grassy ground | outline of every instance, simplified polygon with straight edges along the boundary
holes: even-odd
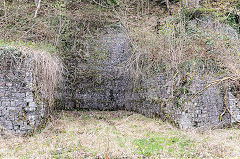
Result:
[[[52,122],[48,123],[47,127],[38,132],[34,135],[30,137],[9,137],[4,136],[0,137],[0,158],[86,158],[152,158],[167,157],[184,158],[223,157],[227,158],[232,157],[240,158],[240,134],[239,130],[233,128],[229,129],[213,130],[205,132],[183,131],[173,127],[169,124],[165,123],[158,119],[151,119],[135,113],[122,111],[105,112],[89,111],[72,112],[62,111],[57,116],[53,117]]]

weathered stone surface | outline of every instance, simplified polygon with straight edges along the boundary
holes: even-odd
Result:
[[[199,128],[207,129],[217,127],[222,127],[225,125],[230,124],[240,119],[240,110],[236,96],[231,91],[231,89],[227,88],[227,95],[221,85],[210,87],[206,90],[202,90],[213,80],[217,78],[212,76],[206,76],[203,72],[199,73],[184,84],[180,84],[170,80],[165,73],[158,73],[142,76],[139,80],[134,82],[129,72],[121,69],[123,65],[131,55],[128,36],[121,26],[119,29],[108,28],[96,39],[89,41],[89,49],[84,58],[77,54],[71,54],[70,57],[65,59],[65,63],[67,70],[64,75],[65,78],[56,93],[57,105],[56,109],[71,109],[69,110],[82,109],[113,110],[125,110],[138,112],[150,117],[158,117],[172,122],[184,129]],[[42,122],[46,115],[46,105],[37,97],[36,90],[36,82],[33,77],[31,62],[31,57],[22,57],[19,67],[15,67],[14,62],[8,62],[9,58],[5,58],[0,64],[1,68],[0,73],[0,126],[16,134],[26,134],[37,128]],[[20,58],[20,53],[14,50],[4,50],[0,49],[0,55],[7,54],[13,54]],[[232,116],[226,110],[226,102],[231,112]],[[200,92],[196,97],[193,95]]]
[[[21,65],[20,67],[9,58],[9,62],[12,65],[8,64],[7,57],[12,55],[10,54],[15,54],[16,58],[22,56],[21,52],[15,50],[7,49],[0,49],[1,58],[5,56],[5,61],[6,65],[0,63],[0,79],[1,83],[0,90],[0,124],[5,130],[9,131],[14,134],[18,134],[21,135],[26,134],[31,132],[38,127],[41,123],[46,113],[45,107],[43,103],[35,98],[34,89],[32,86],[34,83],[33,77],[31,72],[32,68],[29,63],[30,57],[22,57]]]
[[[233,121],[228,112],[222,113],[225,111],[224,94],[223,88],[214,86],[202,91],[199,95],[192,99],[192,96],[206,87],[214,78],[210,76],[202,79],[203,72],[199,73],[199,76],[194,77],[188,85],[184,86],[176,86],[175,90],[171,90],[174,84],[164,73],[160,73],[142,77],[135,86],[130,73],[120,74],[121,70],[120,67],[128,58],[131,54],[128,37],[125,31],[121,27],[119,30],[107,28],[100,38],[93,40],[91,48],[87,55],[86,61],[79,59],[73,57],[65,61],[68,66],[69,77],[74,72],[74,78],[68,78],[65,83],[65,87],[60,92],[61,96],[57,97],[61,101],[59,109],[86,109],[109,110],[116,110],[121,109],[138,112],[151,117],[159,117],[165,120],[168,119],[183,129],[194,128],[202,128],[206,129],[223,126],[232,123]],[[236,104],[236,98],[230,93],[227,100],[229,107],[238,120],[240,116],[240,111]],[[73,81],[70,85],[68,81]],[[183,93],[184,89],[188,91]]]
[[[236,122],[237,121],[235,120],[240,121],[240,107],[239,102],[235,96],[230,92],[228,92],[228,103],[229,109],[230,109],[233,116],[231,116],[231,121],[232,123]]]
[[[64,62],[69,65],[68,72],[72,72],[71,69],[74,68],[75,73],[74,82],[72,78],[66,80],[65,86],[60,93],[62,95],[58,96],[58,97],[62,104],[61,108],[68,109],[87,109],[110,110],[115,110],[120,108],[124,108],[127,98],[132,95],[132,86],[133,84],[131,79],[129,76],[120,74],[119,66],[121,65],[123,61],[126,61],[129,55],[129,50],[127,36],[124,31],[120,29],[118,31],[108,28],[99,39],[92,41],[93,46],[87,56],[87,61],[80,60],[76,60],[75,56],[74,56],[66,61]],[[69,84],[68,81],[73,81],[73,84]]]

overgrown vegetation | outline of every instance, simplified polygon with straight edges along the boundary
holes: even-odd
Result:
[[[219,8],[204,4],[201,4],[206,7],[195,8],[182,6],[173,8],[173,14],[166,17],[161,17],[159,12],[154,12],[159,8],[150,4],[150,5],[145,1],[142,6],[140,1],[139,4],[141,11],[129,10],[129,8],[134,8],[136,3],[126,6],[115,10],[116,17],[119,17],[120,22],[127,28],[132,47],[132,56],[123,66],[123,70],[130,71],[136,80],[144,76],[150,76],[161,73],[166,75],[173,85],[171,92],[172,96],[177,91],[182,89],[181,83],[187,79],[194,79],[195,77],[199,77],[207,79],[209,75],[213,77],[212,81],[226,77],[232,77],[227,80],[221,80],[217,85],[224,82],[229,82],[232,78],[235,82],[239,81],[240,61],[240,44],[238,30],[238,13],[239,9],[236,8],[237,1],[232,2],[233,9],[230,14],[228,10],[219,10]],[[234,21],[229,21],[229,16],[234,12],[236,15]],[[180,92],[182,94],[189,93],[192,97],[191,92],[185,91],[188,89],[184,86],[184,91]],[[183,103],[186,99],[184,100],[177,98],[177,103]]]
[[[98,36],[98,30],[103,28],[107,24],[119,22],[128,30],[131,41],[134,54],[130,60],[127,66],[131,66],[133,74],[137,77],[143,73],[160,66],[164,65],[167,72],[171,71],[175,72],[179,64],[191,58],[204,54],[205,58],[209,58],[209,48],[214,47],[223,52],[231,52],[231,49],[238,49],[238,42],[237,38],[233,39],[233,33],[227,35],[220,30],[218,33],[213,32],[218,27],[224,27],[227,22],[237,30],[239,20],[234,16],[239,14],[239,2],[234,0],[230,1],[221,1],[220,5],[213,3],[202,1],[201,5],[206,8],[201,7],[196,9],[183,7],[179,1],[170,1],[172,5],[171,11],[173,15],[163,18],[160,14],[167,14],[162,7],[164,5],[163,1],[142,1],[138,0],[132,1],[122,1],[102,0],[86,2],[84,1],[65,1],[61,0],[56,2],[42,2],[41,7],[37,18],[32,18],[34,4],[21,1],[6,2],[6,5],[0,7],[6,14],[1,16],[1,29],[4,34],[1,34],[1,38],[5,40],[30,41],[38,43],[43,41],[51,44],[57,48],[65,58],[69,59],[74,58],[84,61],[89,51],[88,40]],[[193,29],[188,24],[197,19],[203,24],[210,20],[209,28],[200,28],[196,23]],[[227,43],[231,48],[222,47],[221,43]],[[227,30],[232,30],[229,26]],[[18,4],[19,8],[14,7]],[[209,18],[210,15],[215,18]],[[216,39],[216,33],[218,38],[220,39]],[[232,52],[230,55],[236,54]]]
[[[0,16],[1,30],[0,38],[5,41],[22,41],[25,43],[35,43],[37,46],[39,43],[50,44],[53,46],[62,58],[67,69],[68,74],[64,76],[71,87],[72,93],[77,84],[76,79],[82,76],[77,70],[77,66],[71,64],[77,61],[85,63],[91,55],[91,47],[92,39],[97,39],[101,31],[106,25],[119,23],[127,30],[132,50],[132,55],[126,63],[122,64],[124,71],[130,71],[136,81],[143,76],[150,76],[157,73],[165,73],[174,84],[183,79],[187,76],[192,78],[196,75],[204,76],[207,74],[211,74],[218,78],[229,76],[234,77],[239,76],[240,65],[239,50],[240,50],[239,39],[239,1],[235,0],[221,0],[218,5],[215,2],[201,1],[200,6],[195,6],[187,0],[181,1],[170,1],[169,5],[162,0],[133,0],[104,0],[82,1],[77,0],[69,1],[62,0],[49,2],[45,1],[41,1],[41,7],[36,18],[33,18],[34,12],[36,8],[35,4],[29,1],[18,0],[20,1],[4,1],[4,4],[0,4],[1,14]],[[172,94],[181,88],[176,88],[172,89]]]
[[[120,14],[119,18],[123,24],[127,27],[132,44],[134,54],[128,62],[127,68],[130,68],[136,76],[156,69],[156,67],[163,65],[166,72],[173,74],[180,71],[180,65],[189,60],[196,58],[202,58],[203,60],[210,59],[216,62],[217,66],[221,60],[221,65],[228,68],[230,72],[237,76],[239,68],[239,40],[237,32],[228,25],[222,21],[217,20],[215,16],[207,13],[216,11],[215,9],[201,8],[194,9],[182,8],[178,13],[173,16],[169,16],[166,18],[159,17],[155,12],[151,13],[147,6],[144,4],[142,10],[146,11],[142,14],[129,12],[126,7],[124,13],[129,13],[125,16]],[[229,66],[233,65],[229,62],[234,60],[235,66]]]
[[[123,0],[104,0],[82,1],[77,0],[69,1],[62,0],[58,1],[42,1],[41,6],[36,18],[33,18],[36,5],[29,1],[20,0],[16,1],[12,1],[3,1],[6,3],[0,5],[1,15],[0,13],[1,32],[0,37],[5,43],[9,41],[20,41],[25,43],[34,43],[37,47],[41,44],[51,45],[54,49],[50,51],[58,52],[62,58],[68,73],[64,75],[67,82],[72,87],[69,93],[73,92],[78,83],[76,79],[82,76],[81,71],[78,71],[77,65],[71,65],[77,61],[83,63],[87,62],[89,57],[99,57],[94,55],[90,55],[92,52],[92,39],[97,39],[101,31],[106,25],[119,23],[127,30],[132,50],[132,55],[129,60],[122,64],[124,71],[130,71],[136,81],[143,76],[149,76],[159,73],[164,73],[175,83],[188,77],[192,78],[196,75],[204,76],[207,74],[211,74],[218,78],[229,76],[234,77],[239,76],[240,65],[239,50],[239,1],[235,0],[222,0],[218,3],[202,0],[199,6],[194,6],[189,0],[179,1],[169,1],[169,6],[162,0]],[[181,88],[176,88],[172,89],[172,94]]]
[[[42,1],[36,18],[33,18],[36,7],[32,1],[18,0],[5,0],[0,6],[0,47],[15,46],[25,55],[30,56],[34,59],[34,73],[41,95],[52,103],[54,90],[62,68],[58,59],[45,52],[56,53],[61,57],[69,74],[64,76],[73,89],[77,84],[76,79],[82,75],[76,74],[77,66],[71,66],[71,61],[86,62],[89,57],[99,57],[91,54],[91,40],[97,38],[106,25],[120,23],[127,31],[131,45],[132,56],[123,65],[123,71],[128,71],[132,73],[133,77],[137,80],[144,76],[150,76],[161,73],[165,73],[172,82],[181,86],[172,89],[172,95],[176,96],[176,106],[181,107],[185,99],[181,99],[181,94],[187,94],[189,84],[195,75],[205,77],[210,74],[217,79],[229,76],[234,78],[240,76],[239,6],[239,0],[222,0],[217,3],[203,0],[200,7],[183,6],[182,1],[173,0],[168,7],[163,1],[151,0],[76,0]],[[55,118],[45,129],[29,138],[16,138],[6,139],[0,138],[2,145],[0,145],[0,157],[45,158],[76,158],[80,157],[85,158],[103,157],[107,158],[123,156],[135,158],[142,157],[197,157],[203,158],[212,157],[239,157],[239,135],[238,130],[232,129],[202,133],[183,132],[157,120],[146,118],[140,115],[126,113],[114,114],[95,112],[62,112],[59,118]],[[235,80],[232,89],[235,96],[239,98],[239,81]],[[96,72],[88,72],[93,75]]]

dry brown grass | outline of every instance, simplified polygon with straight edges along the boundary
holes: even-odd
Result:
[[[181,68],[183,63],[190,60],[201,59],[206,61],[211,59],[218,67],[227,68],[227,70],[223,76],[239,76],[240,66],[239,38],[236,31],[228,25],[219,22],[210,17],[206,21],[198,19],[198,24],[195,20],[189,21],[185,14],[186,10],[182,11],[181,7],[176,5],[175,8],[175,14],[172,16],[167,15],[161,7],[152,5],[155,3],[148,3],[148,1],[143,2],[140,0],[135,0],[133,4],[125,0],[123,5],[115,11],[115,15],[126,29],[128,33],[130,42],[132,47],[132,55],[125,64],[123,70],[131,72],[137,80],[140,76],[157,71],[163,73],[167,73],[171,79],[176,73],[183,72],[187,72],[185,68]],[[194,66],[192,66],[191,71],[193,71]],[[199,70],[194,70],[198,73],[199,73]],[[161,67],[165,69],[161,71]]]
[[[83,38],[89,37],[94,34],[92,30],[101,28],[104,23],[113,20],[110,15],[106,9],[100,9],[102,8],[91,1],[41,1],[41,7],[36,18],[33,18],[36,7],[34,1],[24,0],[15,0],[13,1],[7,1],[6,5],[0,2],[0,11],[6,11],[6,13],[3,17],[0,12],[0,38],[5,41],[16,41],[35,42],[39,43],[43,42],[45,43],[49,43],[57,47],[64,47],[60,45],[63,40],[75,41],[71,45],[75,45],[81,38],[81,36],[85,36]],[[69,35],[72,39],[67,39]],[[72,46],[72,50],[77,46]]]
[[[29,47],[17,46],[18,49],[25,55],[30,56],[31,59],[32,57],[32,63],[33,67],[32,69],[33,77],[37,85],[36,84],[36,89],[39,94],[41,98],[45,99],[48,103],[49,106],[52,107],[54,103],[54,98],[55,90],[57,86],[61,81],[62,80],[62,76],[63,66],[60,60],[57,56],[57,54],[53,55],[52,55],[48,52],[41,50],[34,49]]]
[[[42,50],[35,49],[32,47],[27,47],[22,45],[18,45],[6,44],[6,46],[2,47],[0,45],[0,49],[4,49],[6,53],[1,55],[0,59],[1,63],[0,68],[5,66],[6,64],[10,62],[11,64],[12,69],[16,69],[21,71],[23,65],[24,63],[24,70],[29,72],[26,73],[30,73],[33,75],[31,75],[33,79],[31,87],[33,87],[31,89],[35,92],[36,100],[40,100],[46,102],[47,102],[48,106],[51,107],[53,106],[54,100],[55,89],[58,83],[60,83],[61,79],[62,69],[62,65],[60,60],[55,53],[51,55],[49,52]],[[15,50],[20,53],[16,55],[13,50]]]
[[[229,26],[225,26],[217,22],[211,22],[210,27],[199,27],[195,24],[194,28],[190,28],[191,22],[186,22],[181,20],[181,17],[170,17],[164,21],[157,34],[153,27],[156,27],[157,20],[154,16],[152,17],[146,17],[142,19],[142,23],[137,22],[136,24],[131,23],[132,27],[128,23],[129,29],[129,34],[133,48],[133,56],[128,62],[127,68],[131,69],[136,74],[142,74],[147,72],[152,69],[153,66],[161,62],[166,66],[166,72],[171,73],[171,69],[172,70],[179,72],[179,65],[189,60],[197,58],[207,59],[211,59],[217,62],[221,61],[221,67],[227,67],[229,72],[236,76],[239,75],[240,67],[239,39],[236,32],[231,34],[225,32],[234,30]],[[188,33],[188,29],[195,29],[196,32],[192,33]],[[215,30],[218,28],[218,31]]]
[[[159,138],[167,141],[171,138],[178,138],[177,144],[172,144],[167,142],[160,143],[163,147],[160,154],[153,153],[148,157],[152,158],[165,157],[181,157],[186,158],[191,156],[198,158],[223,157],[227,158],[232,157],[240,157],[240,146],[239,148],[240,137],[239,130],[232,128],[230,129],[214,130],[204,132],[192,131],[185,132],[173,127],[169,123],[164,123],[158,119],[150,119],[138,114],[123,111],[113,112],[73,112],[61,111],[55,116],[53,122],[50,122],[47,127],[40,132],[28,138],[18,137],[7,137],[2,136],[0,139],[0,157],[3,158],[95,158],[99,157],[104,158],[119,158],[123,157],[132,158],[142,158],[144,155],[140,153],[138,145],[136,145],[136,141],[142,140],[149,140],[153,142]],[[191,144],[191,149],[182,150],[179,146],[182,144]],[[169,151],[172,147],[173,146],[175,153]]]

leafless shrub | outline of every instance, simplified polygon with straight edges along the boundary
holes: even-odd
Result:
[[[132,18],[128,18],[123,15],[119,16],[122,23],[127,29],[132,47],[133,56],[127,61],[123,70],[129,70],[136,78],[153,70],[157,66],[158,71],[160,65],[164,67],[164,72],[173,76],[177,72],[181,72],[179,65],[187,61],[198,58],[205,59],[210,59],[216,63],[220,67],[227,67],[228,73],[234,76],[239,76],[240,66],[240,52],[239,54],[240,47],[237,33],[231,27],[213,20],[205,21],[186,21],[181,12],[176,16],[170,16],[159,22],[156,16],[148,15],[140,16],[135,22]],[[204,24],[208,22],[208,25]]]
[[[161,28],[156,29],[157,21],[156,17],[143,17],[140,22],[135,23],[123,21],[123,25],[127,23],[127,27],[129,35],[130,40],[132,45],[132,49],[133,53],[131,58],[127,62],[126,67],[129,71],[133,73],[135,77],[139,77],[145,73],[147,73],[156,67],[159,67],[159,65],[164,64],[165,68],[164,69],[168,72],[173,69],[178,69],[178,64],[182,62],[185,59],[190,57],[187,54],[188,47],[190,42],[190,38],[186,36],[185,28],[185,24],[181,21],[175,24],[174,19],[168,19]],[[126,20],[124,17],[122,20]]]

